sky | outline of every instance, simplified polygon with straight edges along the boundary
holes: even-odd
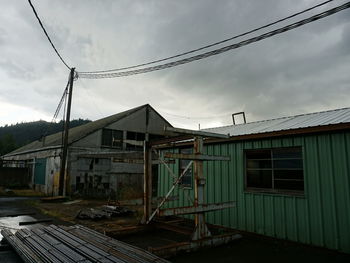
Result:
[[[346,107],[350,107],[350,8],[331,16],[296,29],[235,50],[177,67],[149,73],[120,78],[91,80],[78,78],[74,83],[71,118],[79,118],[95,120],[141,105],[149,103],[174,126],[195,129],[214,127],[232,124],[232,113],[244,111],[248,122]],[[67,63],[78,71],[91,71],[130,66],[177,54],[231,37],[318,4],[322,0],[226,0],[152,0],[147,1],[111,0],[31,0],[54,44]],[[51,121],[67,82],[69,71],[59,60],[43,33],[27,1],[23,0],[2,0],[0,12],[0,125],[39,120]],[[299,20],[347,2],[336,0],[327,5],[250,36],[251,37]],[[225,43],[232,44],[247,37]]]

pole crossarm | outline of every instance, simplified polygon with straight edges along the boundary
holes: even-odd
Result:
[[[173,153],[167,152],[163,154],[165,158],[180,159],[188,160],[205,161],[229,161],[231,157],[227,156],[218,156],[199,154],[191,154]]]
[[[236,202],[223,202],[225,203],[204,204],[197,206],[198,207],[193,206],[170,208],[159,210],[158,216],[169,216],[180,215],[193,214],[207,212],[219,210],[228,208],[232,208],[236,206]]]

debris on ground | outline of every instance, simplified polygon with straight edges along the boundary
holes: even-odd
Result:
[[[105,205],[103,207],[102,205],[102,210],[108,213],[111,213],[113,217],[114,216],[126,216],[131,215],[135,213],[135,211],[130,209],[126,207],[117,206]]]
[[[112,217],[119,216],[126,216],[133,215],[135,211],[129,209],[125,207],[116,206],[104,205],[100,208],[89,208],[81,209],[77,215],[76,218],[81,219],[90,219],[95,220],[104,219],[108,219]]]
[[[90,219],[94,220],[107,219],[111,217],[111,213],[108,213],[102,210],[103,209],[86,208],[85,209],[81,209],[78,213],[76,217],[78,219]]]

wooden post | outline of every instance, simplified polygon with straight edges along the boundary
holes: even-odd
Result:
[[[203,175],[203,160],[194,160],[194,178],[195,176],[194,185],[194,207],[201,207],[205,202],[204,198],[205,194],[204,191],[205,183],[205,179]],[[199,240],[211,236],[211,234],[206,225],[204,212],[200,213],[195,213],[195,230],[192,237],[192,240]],[[196,136],[194,142],[194,155],[198,155],[202,154],[203,146],[203,138],[199,136]]]
[[[144,178],[143,183],[144,189],[143,202],[144,210],[144,214],[143,218],[141,222],[144,224],[147,223],[148,220],[152,212],[152,149],[149,145],[149,141],[145,141],[144,144]]]
[[[68,100],[66,118],[64,126],[64,137],[62,153],[61,162],[60,172],[59,181],[59,193],[60,197],[65,195],[64,191],[65,187],[65,175],[67,159],[68,147],[68,141],[69,131],[70,119],[71,105],[72,97],[73,85],[75,68],[72,68],[70,74],[70,78],[69,82],[70,82],[68,94]]]

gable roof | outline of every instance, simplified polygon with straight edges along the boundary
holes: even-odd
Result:
[[[107,126],[128,116],[142,109],[147,107],[151,109],[155,112],[170,126],[173,126],[166,120],[156,111],[148,104],[146,104],[141,106],[103,118],[77,127],[71,128],[69,130],[68,145],[79,140],[94,132]],[[44,150],[45,148],[60,147],[62,144],[62,132],[59,132],[45,137],[45,142],[43,146],[43,142],[38,140],[17,149],[5,155],[5,156],[18,154],[24,152],[31,151]]]
[[[350,108],[342,108],[333,110],[311,113],[279,118],[267,120],[252,122],[244,124],[231,125],[213,128],[203,129],[205,131],[217,133],[222,134],[228,134],[232,137],[273,132],[285,131],[299,129],[332,125],[339,124],[350,123]]]

